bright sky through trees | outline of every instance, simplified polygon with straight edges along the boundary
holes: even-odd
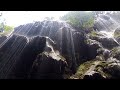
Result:
[[[27,23],[35,21],[39,21],[44,19],[46,17],[54,17],[55,19],[59,19],[59,17],[64,15],[65,14],[69,12],[70,11],[0,11],[1,14],[2,12],[2,19],[5,19],[6,24],[12,26],[16,26]]]

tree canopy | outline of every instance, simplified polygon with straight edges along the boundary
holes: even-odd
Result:
[[[0,15],[0,35],[6,35],[10,33],[11,32],[13,32],[11,31],[15,28],[14,27],[6,25],[5,22],[5,21],[2,17],[2,12]]]
[[[65,15],[59,18],[62,20],[65,20],[66,21],[72,25],[79,28],[89,28],[93,26],[94,24],[94,13],[93,12],[79,11],[72,11],[70,12]]]

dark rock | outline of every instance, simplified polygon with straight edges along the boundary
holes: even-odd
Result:
[[[97,50],[101,48],[102,48],[101,44],[95,40],[88,39],[87,42],[88,50],[86,51],[87,53],[86,57],[87,56],[88,57],[87,60],[89,60],[93,59],[98,55],[99,55],[98,51]]]
[[[0,49],[0,77],[1,79],[5,79],[11,70],[11,69],[14,65],[16,61],[17,63],[18,58],[22,52],[22,51],[26,45],[28,41],[26,37],[23,36],[13,35],[12,36],[8,38],[6,43],[4,43],[4,44]]]
[[[106,49],[104,49],[103,55],[105,60],[107,60],[110,56],[110,51]]]
[[[110,65],[102,70],[105,72],[106,72],[106,73],[111,75],[112,77],[110,78],[115,79],[120,79],[120,66],[118,65],[111,65],[110,67]]]
[[[114,32],[114,37],[118,42],[119,44],[120,42],[120,27],[118,27]]]
[[[86,51],[88,51],[88,49],[87,45],[85,41],[86,40],[86,36],[84,34],[79,32],[75,32],[73,35],[74,47],[75,52],[77,60],[77,62],[78,64],[82,62],[83,59],[86,59],[87,55],[86,57],[87,53]]]
[[[114,30],[118,25],[114,22],[119,20],[114,20],[114,19],[110,17],[112,16],[107,15],[101,15],[98,17],[97,18],[95,21],[94,25],[94,29],[97,31],[102,31],[102,30],[107,31],[111,31]]]
[[[75,50],[74,52],[75,48],[74,44],[74,40],[73,37],[74,39],[73,33],[73,29],[72,29],[69,27],[65,27],[61,28],[59,31],[57,31],[55,40],[57,44],[58,50],[60,51],[61,55],[63,55],[65,57],[68,64],[69,68],[71,68],[73,72],[75,72],[77,64],[76,61],[75,54]]]
[[[64,61],[65,59],[61,56],[60,55],[58,51],[56,50],[54,41],[53,41],[49,38],[48,37],[44,37],[36,36],[37,37],[33,37],[29,39],[29,41],[24,48],[18,58],[16,58],[16,61],[11,68],[9,72],[8,74],[7,72],[6,78],[9,79],[63,79],[63,76],[66,64],[66,61]],[[6,77],[1,77],[4,78]]]
[[[65,68],[67,65],[66,59],[62,56],[60,55],[59,51],[55,48],[56,44],[49,38],[47,38],[46,41],[46,46],[44,52],[39,55],[38,56],[36,60],[34,62],[33,66],[31,70],[31,73],[29,78],[34,79],[62,79],[64,78],[63,75],[65,71]]]
[[[19,53],[16,59],[15,57],[15,62],[12,64],[11,63],[11,67],[9,71],[9,72],[6,73],[6,75],[5,73],[6,78],[15,79],[24,79],[28,78],[28,75],[32,66],[33,63],[36,58],[36,57],[39,53],[43,52],[44,49],[46,44],[46,39],[45,37],[41,37],[38,36],[34,37],[28,40],[30,41],[26,43],[28,44],[24,44],[24,46],[20,49],[22,50],[20,54]],[[12,58],[8,60],[12,62],[12,60],[14,60],[14,59],[13,59]],[[24,43],[24,39],[23,41],[22,39],[21,44]],[[3,66],[3,70],[4,72],[4,68]],[[5,78],[5,77],[1,77],[4,78]],[[16,40],[18,40],[17,38]],[[18,37],[19,39],[19,36]],[[17,42],[16,43],[17,45]],[[9,67],[9,64],[8,65]]]
[[[5,41],[6,43],[5,42],[2,46],[1,44],[0,53],[0,60],[2,61],[7,58],[3,58],[6,57],[12,54],[13,51],[14,53],[16,49],[19,48],[19,43],[21,46],[26,44],[27,42],[27,38],[23,36],[13,35],[11,36]],[[19,41],[19,42],[18,43],[18,41]],[[15,48],[15,46],[16,46],[16,47]]]
[[[44,54],[43,54],[39,56],[34,63],[33,67],[31,71],[30,77],[28,78],[33,79],[64,79],[63,75],[65,70],[66,63],[65,62],[61,60],[57,60],[53,58],[50,56],[48,56]]]
[[[105,79],[100,73],[93,71],[91,71],[89,76],[89,74],[84,76],[83,79]]]
[[[111,49],[114,47],[116,47],[120,45],[112,38],[108,38],[104,35],[102,34],[98,34],[100,35],[90,35],[89,38],[97,41],[101,43],[104,48]]]
[[[47,36],[51,38],[53,41],[55,39],[55,35],[58,30],[59,30],[62,26],[63,28],[66,23],[61,22],[57,21],[46,20],[42,21],[40,23],[40,21],[32,23],[29,23],[25,25],[21,25],[15,28],[14,32],[12,33],[17,34],[23,35],[28,37],[39,36]]]
[[[120,60],[120,47],[116,47],[112,49],[111,52],[111,57],[115,58],[119,60]]]
[[[115,42],[114,39],[110,38],[102,38],[98,41],[100,41],[104,47],[108,49],[113,49],[111,48],[119,46],[118,43]]]
[[[3,41],[4,42],[7,38],[7,36],[0,36],[0,43],[1,45]]]
[[[6,39],[6,43],[3,44],[0,49],[0,78],[3,79],[7,78],[8,79],[63,79],[63,74],[65,73],[65,69],[67,66],[68,71],[71,71],[73,75],[76,71],[78,66],[82,63],[86,61],[94,59],[100,54],[102,54],[106,60],[110,57],[109,54],[110,54],[109,50],[103,48],[111,49],[114,47],[118,46],[114,39],[110,38],[107,38],[103,35],[99,35],[88,37],[87,38],[87,34],[91,34],[92,28],[91,31],[87,30],[83,31],[82,30],[78,30],[78,31],[74,29],[68,24],[64,22],[61,22],[49,20],[50,21],[46,20],[45,21],[26,24],[27,25],[22,25],[18,27],[14,30],[13,34],[17,34],[11,36]],[[92,76],[87,75],[83,78],[102,78],[98,72],[95,72]],[[116,54],[111,57],[113,57],[119,59],[120,54]],[[98,49],[104,49],[102,50],[98,51]],[[107,19],[109,18],[105,17],[103,18]],[[3,41],[0,41],[0,43],[4,41],[2,38]]]

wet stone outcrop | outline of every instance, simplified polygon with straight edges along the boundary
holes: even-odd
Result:
[[[87,52],[86,52],[88,49],[86,42],[85,43],[86,37],[83,33],[79,32],[75,32],[73,35],[73,39],[74,45],[75,54],[77,61],[77,63],[81,63],[82,61],[82,60],[86,59]]]
[[[63,60],[62,62],[62,59],[58,60],[55,59],[50,56],[48,55],[50,54],[46,55],[46,53],[42,53],[42,54],[38,56],[33,65],[32,68],[29,78],[34,79],[64,79],[63,75],[65,70],[66,64]]]
[[[102,61],[96,58],[96,59],[89,61],[86,62],[80,65],[76,73],[69,78],[72,79],[119,79],[120,77],[120,61],[116,59],[116,60],[113,58],[109,59],[111,60],[106,61],[102,60]]]
[[[102,79],[106,78],[119,77],[119,73],[117,74],[115,73],[120,71],[119,70],[119,65],[116,65],[120,62],[115,62],[120,60],[119,45],[120,44],[116,43],[117,37],[115,39],[111,38],[107,38],[104,34],[102,34],[97,31],[94,31],[91,27],[91,31],[87,30],[85,31],[78,28],[78,29],[73,28],[73,27],[65,22],[60,21],[44,20],[44,21],[32,23],[29,23],[25,25],[21,25],[15,28],[12,34],[8,37],[1,37],[0,40],[0,45],[1,43],[0,50],[0,79],[64,79],[66,75],[66,77],[74,75],[79,79]],[[111,25],[108,21],[111,19],[109,18],[105,16],[106,17],[100,17],[102,18],[108,23]],[[114,33],[118,33],[117,29]],[[86,66],[86,62],[88,62],[87,64]],[[112,61],[114,61],[114,64],[113,63]]]
[[[111,55],[110,56],[119,60],[120,60],[120,47],[116,47],[111,50]]]
[[[30,38],[28,44],[26,45],[18,59],[17,58],[16,62],[11,70],[10,75],[9,73],[8,78],[19,78],[17,79],[22,78],[20,79],[28,78],[28,75],[30,71],[31,67],[33,63],[36,58],[36,57],[39,53],[43,52],[44,49],[46,44],[46,38],[44,37],[37,36],[35,37]]]
[[[65,67],[67,67],[67,63],[65,58],[64,57],[60,55],[59,51],[55,48],[54,48],[56,44],[49,38],[47,38],[46,41],[46,48],[45,46],[44,52],[43,52],[37,56],[36,60],[34,62],[32,67],[30,77],[28,78],[35,79],[64,79],[63,74],[64,76],[65,71]]]
[[[96,18],[93,28],[97,31],[102,31],[102,30],[106,31],[110,31],[115,29],[118,25],[115,23],[119,23],[118,22],[117,18],[115,21],[114,18],[109,15],[100,15],[100,16]]]
[[[11,67],[12,69],[14,65],[17,61],[23,49],[27,44],[27,42],[28,42],[26,37],[23,36],[13,35],[12,36],[8,38],[6,43],[4,43],[4,44],[0,49],[0,78],[3,79],[7,78],[7,76],[11,70]]]
[[[101,43],[104,48],[111,49],[120,45],[112,38],[109,38],[104,35],[105,34],[101,34],[98,32],[97,31],[95,35],[91,34],[90,33],[89,38],[97,41]]]
[[[46,36],[50,37],[53,41],[55,39],[55,35],[58,30],[62,27],[66,26],[67,28],[67,23],[63,22],[55,21],[46,20],[42,21],[40,23],[40,21],[32,23],[29,23],[25,25],[21,25],[15,28],[14,32],[12,33],[17,34],[23,35],[28,37],[37,36]]]
[[[7,38],[7,36],[0,36],[0,44],[2,44]]]
[[[98,42],[94,40],[88,39],[87,38],[87,42],[86,40],[88,48],[86,52],[87,52],[87,55],[85,56],[88,56],[87,60],[91,60],[95,58],[99,53],[98,54],[98,49],[102,48],[101,44]]]
[[[63,75],[65,71],[65,67],[67,67],[68,66],[66,60],[63,56],[61,56],[59,51],[58,51],[56,47],[56,43],[53,41],[48,37],[35,36],[30,38],[24,37],[25,36],[16,35],[12,35],[5,44],[2,48],[0,48],[1,61],[0,62],[0,68],[3,68],[1,69],[0,70],[0,78],[3,79],[62,79],[64,78]],[[16,46],[15,48],[13,47]],[[10,47],[12,48],[9,48]]]
[[[4,50],[4,54],[3,52],[1,59],[2,61],[0,63],[0,68],[2,68],[4,69],[1,69],[0,78],[11,78],[15,79],[18,78],[22,79],[27,78],[27,76],[34,60],[35,60],[36,56],[43,51],[46,44],[46,39],[45,37],[41,37],[37,36],[29,39],[23,36],[13,35],[8,41],[0,50]],[[5,66],[3,65],[1,64],[5,64]],[[11,49],[10,47],[11,45]]]
[[[114,37],[118,42],[119,44],[120,42],[120,27],[118,27],[114,32]]]
[[[103,69],[103,71],[111,75],[111,79],[120,79],[120,66],[118,65],[112,65],[110,66],[109,66]]]
[[[83,79],[93,79],[91,80],[96,79],[105,79],[100,73],[93,71],[89,72],[91,73],[85,75]]]

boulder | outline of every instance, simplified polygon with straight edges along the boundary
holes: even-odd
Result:
[[[110,56],[119,60],[120,60],[120,47],[116,47],[111,50],[111,55]]]
[[[0,71],[0,75],[1,77],[0,78],[5,79],[3,78],[12,79],[27,79],[31,68],[32,68],[32,65],[34,61],[39,53],[43,52],[44,49],[46,45],[46,39],[45,37],[41,37],[39,36],[33,37],[29,39],[23,36],[15,35],[13,35],[5,45],[7,46],[5,47],[10,47],[9,45],[13,46],[12,47],[7,49],[7,51],[6,49],[2,58],[2,62],[0,62],[4,65],[1,65],[2,70]],[[9,54],[6,53],[10,52],[9,53]],[[9,70],[7,69],[8,67],[9,69]],[[4,49],[4,46],[3,47]]]
[[[91,72],[85,75],[84,75],[83,79],[105,79],[105,77],[104,77],[99,73],[95,71],[91,71]]]
[[[31,71],[29,78],[32,79],[64,79],[63,75],[65,71],[66,64],[62,59],[62,58],[59,60],[56,59],[52,57],[47,53],[42,53],[42,54],[38,56],[33,65]]]
[[[75,55],[77,60],[78,66],[80,62],[81,64],[82,60],[86,59],[87,55],[86,57],[87,53],[86,51],[88,51],[88,49],[87,45],[85,41],[86,39],[86,37],[83,33],[79,32],[75,32],[73,35],[73,41],[74,45]]]
[[[23,36],[15,35],[10,36],[7,40],[7,42],[3,44],[3,45],[0,49],[0,70],[1,68],[0,73],[0,78],[3,79],[7,78],[8,75],[11,71],[11,67],[12,69],[14,65],[17,61],[19,57],[22,52],[23,48],[24,49],[28,42],[27,38]]]
[[[67,63],[65,58],[61,55],[60,56],[60,52],[55,48],[54,48],[56,44],[50,39],[48,37],[46,41],[46,46],[44,50],[44,52],[43,52],[37,56],[37,57],[32,66],[31,72],[29,78],[32,79],[64,79],[63,74],[64,76],[65,71],[65,67],[67,67]]]
[[[89,33],[89,38],[97,41],[101,43],[104,48],[111,49],[114,47],[120,46],[119,45],[114,38],[109,38],[104,35],[105,34],[99,33],[99,35],[97,31],[95,35],[91,33],[90,35]]]
[[[111,75],[111,79],[120,79],[120,66],[118,65],[110,65],[102,70],[104,71],[104,72]]]

